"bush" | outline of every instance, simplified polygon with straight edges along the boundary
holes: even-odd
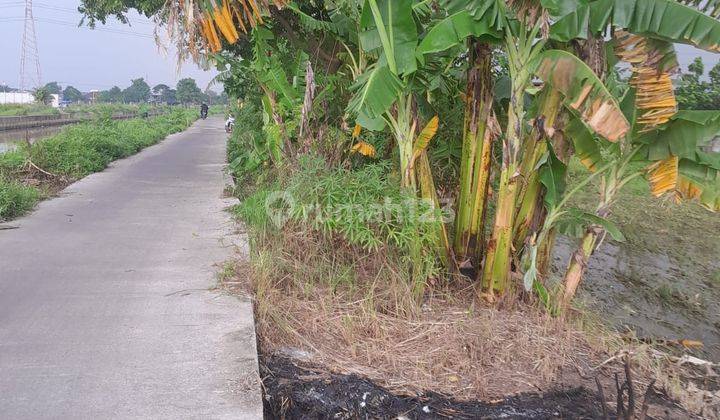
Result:
[[[26,186],[16,182],[5,180],[0,177],[0,221],[8,220],[23,215],[32,209],[39,199],[40,195],[38,190],[32,187]]]

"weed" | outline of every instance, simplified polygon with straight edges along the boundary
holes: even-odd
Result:
[[[40,193],[35,187],[26,186],[14,181],[7,181],[0,178],[0,221],[8,220],[19,216],[31,210],[40,198]]]

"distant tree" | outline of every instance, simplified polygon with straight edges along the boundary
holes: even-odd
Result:
[[[701,57],[696,57],[688,66],[689,75],[693,77],[697,80],[701,78],[704,73],[704,64]]]
[[[44,89],[48,91],[50,95],[51,94],[60,94],[62,90],[61,86],[56,82],[53,81],[46,84],[45,83]]]
[[[4,85],[0,85],[0,92],[11,92],[15,91],[15,89],[8,87],[10,86]]]
[[[163,84],[159,84],[152,88],[152,92],[158,102],[165,103],[172,103],[176,102],[175,95],[175,90],[171,89],[168,85]]]
[[[178,101],[183,104],[197,103],[203,100],[203,94],[197,85],[195,80],[191,78],[185,78],[178,81],[176,89],[176,96]]]
[[[168,85],[164,84],[158,84],[152,88],[152,93],[156,95],[161,95],[161,94],[171,88]]]
[[[172,104],[177,104],[178,102],[176,95],[176,90],[174,89],[169,89],[165,92],[165,96],[163,101],[167,104],[174,105]]]
[[[150,94],[151,90],[148,84],[144,80],[143,78],[139,78],[131,80],[131,85],[123,91],[123,97],[126,102],[133,103],[144,103],[148,101]]]
[[[41,87],[36,89],[33,93],[35,101],[41,104],[48,105],[52,102],[53,97],[51,96],[53,95],[47,87]]]
[[[678,102],[679,108],[683,109],[698,110],[707,110],[716,109],[720,103],[720,87],[713,83],[712,84],[702,80],[704,73],[704,63],[700,57],[696,57],[688,66],[688,71],[681,74],[679,79],[679,83],[675,93]],[[717,78],[720,72],[720,68],[716,65],[711,72],[711,77]]]
[[[83,100],[83,94],[79,90],[72,86],[68,86],[63,90],[62,95],[64,100],[71,102],[79,102]]]
[[[205,91],[204,96],[205,99],[208,104],[217,104],[218,102],[219,97],[218,93],[210,89],[209,89]]]
[[[710,80],[713,85],[720,85],[720,62],[719,62],[710,70],[709,75]]]
[[[118,86],[114,86],[114,87],[108,90],[100,92],[98,100],[105,103],[113,103],[122,102],[123,98],[123,92]]]
[[[87,0],[82,0],[78,9],[83,16],[83,22],[86,21],[91,27],[95,26],[96,22],[106,23],[108,17],[114,17],[124,23],[128,23],[126,15],[130,9],[136,9],[137,12],[149,17],[159,12],[161,8],[165,5],[166,0],[113,0],[109,1]]]

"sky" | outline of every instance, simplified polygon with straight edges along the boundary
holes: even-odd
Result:
[[[215,71],[204,71],[191,62],[184,63],[179,73],[174,51],[169,47],[166,52],[160,51],[153,38],[154,22],[135,13],[129,14],[132,26],[125,25],[112,18],[104,25],[98,24],[96,30],[77,26],[82,16],[77,11],[80,0],[34,0],[33,5],[40,62],[42,82],[58,81],[62,86],[71,85],[83,91],[108,89],[115,85],[124,88],[130,85],[130,79],[143,77],[151,87],[160,83],[174,87],[180,78],[193,77],[201,89],[205,89],[215,75]],[[24,0],[0,0],[0,83],[15,87],[19,85],[19,79],[24,10]],[[211,88],[216,91],[221,91],[223,87],[216,85]]]
[[[203,71],[191,62],[182,64],[179,74],[173,49],[169,47],[164,52],[159,49],[152,36],[154,25],[149,19],[134,13],[130,14],[131,26],[124,25],[112,18],[105,26],[99,25],[95,31],[85,27],[76,27],[82,16],[76,11],[80,0],[34,0],[34,14],[36,21],[36,31],[43,83],[57,81],[63,86],[72,85],[83,91],[108,89],[115,85],[126,88],[133,78],[144,77],[150,86],[162,83],[173,86],[183,77],[191,77],[197,80],[199,86],[204,90],[215,75],[216,71]],[[24,9],[24,0],[0,0],[0,83],[15,87],[19,85],[19,76]],[[677,52],[683,69],[697,56],[702,56],[708,72],[720,57],[685,45],[678,45]],[[221,86],[214,86],[213,90],[220,91]]]

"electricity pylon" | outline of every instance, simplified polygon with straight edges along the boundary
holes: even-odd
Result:
[[[41,72],[38,48],[32,6],[32,0],[25,0],[25,7],[24,28],[21,51],[20,76],[20,89],[23,91],[29,88],[36,88],[42,86],[41,77]]]

